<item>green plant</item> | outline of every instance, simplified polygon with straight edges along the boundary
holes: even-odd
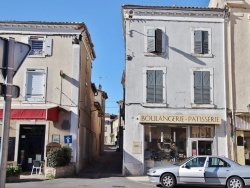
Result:
[[[47,178],[51,180],[56,178],[55,177],[53,174],[49,173],[48,175],[47,173]]]
[[[71,160],[72,154],[72,149],[68,147],[64,146],[64,147],[53,149],[48,152],[47,157],[48,166],[50,167],[54,167],[65,166],[69,164]]]
[[[114,133],[110,133],[111,142],[112,140],[113,142],[114,135],[115,137]]]
[[[6,169],[6,177],[10,177],[13,176],[17,177],[21,174],[22,170],[19,166],[8,166]]]

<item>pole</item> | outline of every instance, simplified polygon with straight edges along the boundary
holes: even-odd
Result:
[[[10,124],[11,101],[12,97],[12,87],[14,71],[13,72],[14,62],[14,53],[15,39],[11,38],[9,38],[7,45],[7,56],[6,69],[7,73],[5,79],[6,89],[4,97],[4,104],[3,119],[2,130],[1,153],[0,158],[0,188],[5,188],[6,176],[7,159],[8,149],[9,136]]]

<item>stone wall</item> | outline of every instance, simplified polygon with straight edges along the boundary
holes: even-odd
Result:
[[[45,176],[49,178],[56,178],[67,177],[75,174],[75,164],[71,164],[66,166],[60,167],[54,167],[56,168],[50,167],[46,167],[45,172]]]

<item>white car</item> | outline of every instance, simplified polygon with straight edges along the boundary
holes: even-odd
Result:
[[[157,167],[149,169],[147,174],[150,182],[160,184],[165,188],[171,188],[178,184],[187,184],[212,185],[225,185],[229,188],[240,188],[250,185],[250,166],[243,166],[225,157],[213,156],[193,156],[179,163],[176,163],[170,166],[163,167]]]

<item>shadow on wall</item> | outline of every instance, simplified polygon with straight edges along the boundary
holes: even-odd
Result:
[[[128,153],[124,150],[124,152],[123,150],[124,154],[123,158],[124,156],[123,169],[123,175],[127,176],[134,175],[132,176],[137,175],[142,175],[144,174],[143,169],[143,163]]]

